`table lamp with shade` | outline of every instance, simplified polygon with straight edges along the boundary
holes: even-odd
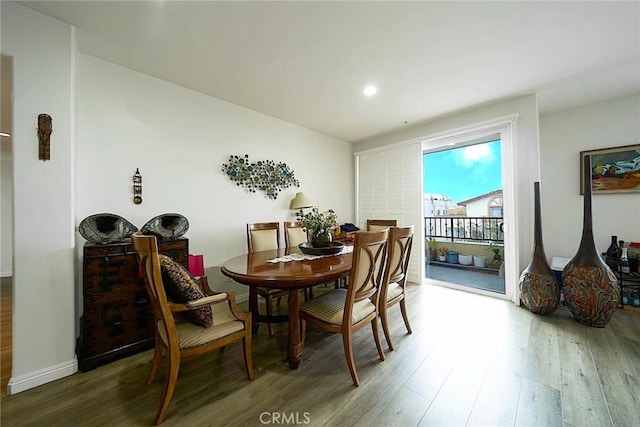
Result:
[[[291,200],[290,207],[291,210],[299,210],[296,215],[301,218],[304,215],[303,210],[305,208],[309,208],[313,207],[313,203],[305,196],[303,192],[297,192],[294,198]]]

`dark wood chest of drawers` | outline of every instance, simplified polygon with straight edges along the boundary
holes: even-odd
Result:
[[[143,280],[140,276],[136,255],[131,242],[126,242],[102,245],[89,243],[85,243],[83,257],[83,313],[81,317],[77,351],[80,371],[85,372],[112,361],[153,347],[155,338],[150,301],[145,288]],[[188,263],[188,239],[181,238],[173,240],[158,240],[159,252],[168,256],[187,267]]]

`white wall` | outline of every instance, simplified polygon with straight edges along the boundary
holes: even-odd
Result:
[[[558,256],[570,258],[575,255],[581,239],[583,199],[579,190],[580,151],[640,143],[640,94],[631,96],[540,117],[541,167],[541,197],[543,237],[547,258]],[[610,235],[616,235],[624,241],[640,241],[640,193],[622,194],[595,194],[592,198],[594,240],[598,249],[603,253],[610,244]]]
[[[485,197],[468,203],[466,206],[466,215],[470,217],[484,217],[489,216],[489,203],[490,197]]]
[[[74,225],[72,179],[73,117],[73,66],[74,54],[73,31],[68,25],[29,10],[14,3],[1,2],[2,54],[13,57],[13,93],[14,97],[13,126],[14,214],[13,269],[13,354],[12,377],[9,383],[9,393],[14,393],[75,372],[75,325],[77,321],[74,309]],[[41,112],[52,116],[51,161],[38,161],[37,119]]]
[[[139,228],[156,215],[175,211],[187,217],[191,226],[187,234],[191,253],[203,254],[210,284],[216,289],[235,290],[241,300],[248,288],[236,284],[219,274],[219,266],[227,259],[246,252],[246,222],[285,221],[294,219],[294,213],[287,208],[296,191],[302,191],[322,209],[334,208],[340,223],[353,222],[353,172],[351,144],[127,69],[83,54],[78,54],[78,207],[76,215],[76,227],[83,218],[96,213],[111,212],[123,216]],[[220,169],[230,154],[249,155],[250,161],[269,159],[286,163],[293,171],[301,186],[287,188],[276,200],[267,199],[262,193],[249,194],[229,180]],[[137,167],[142,175],[143,204],[135,205],[132,200],[132,176]],[[80,263],[83,239],[78,233],[78,255]]]

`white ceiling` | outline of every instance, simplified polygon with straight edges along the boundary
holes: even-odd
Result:
[[[401,2],[275,2],[153,1],[22,1],[18,3],[76,26],[79,51],[177,84],[348,141],[354,142],[472,106],[537,92],[541,114],[640,92],[640,2]],[[379,87],[378,95],[367,99],[361,92],[368,83]]]

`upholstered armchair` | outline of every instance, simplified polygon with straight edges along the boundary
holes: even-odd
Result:
[[[251,353],[251,315],[240,310],[236,305],[234,293],[215,293],[210,290],[206,281],[202,281],[202,289],[184,267],[158,252],[156,237],[138,232],[132,235],[133,243],[144,278],[147,291],[150,297],[156,332],[154,353],[147,384],[153,381],[162,357],[166,356],[168,360],[167,381],[160,404],[154,420],[154,426],[163,422],[177,382],[181,359],[185,357],[197,356],[228,345],[237,341],[242,341],[245,366],[248,379],[252,380],[254,376]],[[184,320],[173,317],[179,314],[186,315]]]

